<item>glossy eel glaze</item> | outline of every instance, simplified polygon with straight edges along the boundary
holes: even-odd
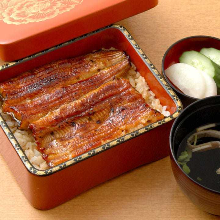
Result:
[[[51,167],[55,166],[72,158],[132,131],[138,126],[145,126],[156,121],[160,120],[165,116],[148,106],[140,93],[138,93],[124,77],[130,69],[130,64],[127,56],[121,51],[111,50],[96,52],[80,57],[57,61],[29,72],[24,73],[15,78],[0,84],[0,91],[3,101],[3,111],[12,115],[19,123],[21,129],[31,129],[39,149],[47,163]]]

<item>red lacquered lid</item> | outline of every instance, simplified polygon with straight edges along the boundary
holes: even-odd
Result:
[[[78,0],[2,0],[0,3],[0,59],[7,61],[12,61],[20,59],[66,41],[90,32],[131,16],[147,10],[157,5],[158,0]]]

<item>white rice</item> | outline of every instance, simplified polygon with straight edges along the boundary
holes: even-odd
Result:
[[[20,145],[24,151],[26,155],[34,167],[40,170],[44,170],[49,168],[48,166],[42,157],[41,153],[37,150],[37,146],[33,137],[31,133],[31,131],[26,131],[18,129],[18,124],[11,116],[4,113],[2,113],[2,108],[0,108],[0,112],[2,116],[6,122],[9,127],[11,131],[14,135]],[[0,105],[2,104],[1,102]]]
[[[146,102],[151,108],[155,109],[165,116],[169,116],[170,114],[170,112],[165,110],[168,107],[160,105],[160,100],[155,97],[155,95],[150,89],[147,83],[144,78],[144,77],[141,76],[139,72],[136,71],[136,68],[134,64],[132,63],[131,62],[132,67],[129,72],[128,74],[128,78],[132,86],[140,93],[141,93]]]
[[[31,131],[26,131],[18,129],[18,124],[11,116],[4,113],[2,113],[2,111],[1,107],[2,103],[0,101],[0,112],[5,120],[7,124],[17,140],[24,151],[29,160],[35,168],[39,169],[40,170],[45,170],[49,168],[49,167],[46,163],[42,157],[41,153],[37,150],[37,145],[31,133]],[[144,77],[141,76],[139,72],[136,72],[136,68],[132,63],[132,67],[128,74],[128,78],[131,84],[137,91],[141,93],[147,104],[152,108],[157,110],[165,116],[169,116],[170,112],[166,110],[166,106],[162,106],[160,103],[159,99],[155,99],[155,94],[151,91],[144,78]],[[138,126],[133,129],[136,130],[143,127],[142,123]]]

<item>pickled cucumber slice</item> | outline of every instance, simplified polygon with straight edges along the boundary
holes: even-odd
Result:
[[[207,57],[220,66],[220,50],[213,48],[203,48],[200,50],[200,54],[201,53]]]
[[[180,63],[183,63],[188,64],[196,68],[205,72],[211,76],[214,80],[218,88],[220,88],[220,66],[204,55],[196,51],[192,50],[191,51],[187,51],[183,53],[179,59]]]

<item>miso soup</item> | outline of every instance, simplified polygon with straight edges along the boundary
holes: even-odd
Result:
[[[182,141],[178,149],[177,154],[177,160],[180,165],[185,173],[195,181],[204,186],[210,189],[220,192],[220,150],[220,123],[214,124],[210,127],[208,125],[208,129],[204,129],[200,130],[201,127],[188,134]],[[190,147],[189,142],[190,137],[194,139]],[[210,136],[210,131],[215,134]]]

